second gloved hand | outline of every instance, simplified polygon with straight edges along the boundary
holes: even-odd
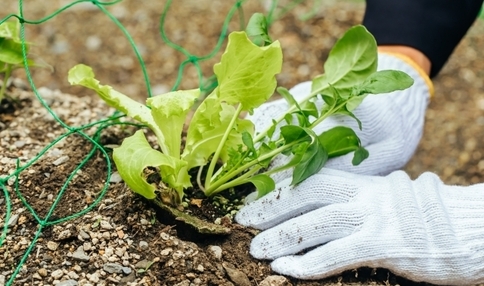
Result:
[[[387,174],[404,166],[412,156],[420,140],[423,130],[425,112],[433,88],[429,78],[407,61],[393,55],[379,54],[378,61],[378,70],[398,70],[408,73],[414,80],[414,84],[408,89],[387,94],[373,95],[367,96],[363,102],[353,113],[362,121],[362,130],[359,130],[357,122],[352,117],[341,115],[335,115],[325,120],[313,130],[318,134],[336,126],[346,126],[352,128],[360,138],[363,146],[369,151],[370,156],[358,166],[352,166],[353,153],[329,160],[326,167],[362,174],[377,175]],[[267,103],[255,110],[253,115],[248,117],[255,124],[256,132],[267,128],[271,123],[271,118],[277,118],[287,110],[288,106],[284,99]],[[289,90],[297,100],[301,100],[311,92],[311,82],[304,82]],[[287,162],[288,158],[284,156],[279,156],[273,162],[272,167],[279,166]],[[276,182],[291,175],[285,171],[272,176]],[[316,104],[320,109],[324,103],[322,99],[318,98]]]
[[[236,216],[236,221],[241,224],[264,230],[252,240],[250,252],[255,258],[274,260],[271,265],[273,270],[282,274],[304,279],[319,279],[363,266],[388,269],[408,279],[446,285],[473,285],[484,281],[484,184],[465,187],[444,185],[436,175],[427,172],[413,182],[403,171],[397,171],[385,177],[359,175],[324,168],[321,172],[310,177],[295,187],[288,186],[291,178],[279,183],[276,190],[242,208]],[[309,249],[305,254],[297,255],[301,251]]]

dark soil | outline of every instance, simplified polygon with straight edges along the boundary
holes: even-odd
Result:
[[[60,141],[34,164],[18,175],[19,191],[41,219],[49,214],[48,222],[61,220],[88,208],[92,209],[80,217],[46,226],[13,285],[51,285],[56,281],[72,279],[84,285],[245,285],[228,274],[234,269],[243,273],[251,285],[257,285],[269,275],[277,275],[270,270],[269,261],[254,260],[248,253],[249,243],[255,232],[235,224],[225,223],[233,231],[229,236],[191,237],[194,242],[179,240],[190,238],[171,222],[162,219],[160,211],[128,190],[122,182],[108,182],[108,164],[102,153],[97,150],[73,178],[50,215],[50,209],[66,180],[94,147],[85,137],[73,134]],[[71,126],[77,126],[105,118],[113,113],[104,104],[86,94],[86,90],[69,87],[65,79],[69,68],[81,62],[92,66],[102,81],[125,93],[143,99],[146,94],[143,78],[130,47],[121,34],[100,12],[83,5],[65,12],[41,25],[28,27],[27,40],[37,44],[31,51],[56,68],[54,73],[44,70],[32,70],[36,87],[45,86],[63,91],[47,97],[50,104],[61,119]],[[467,185],[484,181],[484,154],[479,145],[484,139],[483,44],[483,23],[477,22],[435,82],[436,95],[429,107],[424,136],[415,156],[405,169],[413,178],[425,171],[436,172],[446,183]],[[327,2],[312,19],[303,22],[297,18],[310,10],[309,1],[273,24],[270,35],[280,40],[284,49],[285,61],[278,85],[289,87],[322,72],[322,65],[332,44],[349,27],[360,22],[364,4],[358,2]],[[66,130],[49,117],[31,92],[17,80],[8,92],[20,102],[3,101],[0,106],[0,178],[14,171],[17,157],[23,165]],[[108,8],[121,20],[142,48],[152,86],[157,91],[167,91],[175,83],[177,67],[185,57],[164,45],[159,36],[157,24],[165,1],[140,2],[127,0]],[[166,32],[181,45],[198,55],[206,54],[213,47],[225,16],[232,5],[232,1],[201,1],[196,4],[180,0],[170,9]],[[40,225],[13,189],[15,184],[11,178],[8,185],[13,214],[19,214],[17,222],[11,226],[5,242],[0,248],[0,276],[9,279]],[[292,285],[420,285],[396,276],[385,269],[365,269],[347,271],[336,277],[318,281],[301,281],[287,277]],[[25,4],[26,16],[30,19],[41,18],[67,2],[58,0],[46,6],[44,1],[30,1]],[[101,144],[117,144],[133,130],[129,128],[111,127],[102,132]],[[181,88],[192,88],[198,85],[195,69],[187,68]],[[122,264],[132,269],[131,273],[108,273],[102,266],[109,262]],[[85,252],[91,258],[87,261],[73,259],[72,254],[87,243],[93,244]],[[260,1],[248,1],[244,7],[246,16],[263,9]],[[216,56],[202,65],[205,77],[211,76],[211,65],[218,60]],[[15,10],[17,1],[7,0],[6,10],[0,12],[0,18]],[[123,248],[129,255],[108,255],[109,249]],[[217,258],[209,250],[213,245],[222,248],[222,258]],[[138,263],[146,260],[155,262],[145,271],[141,271]],[[0,200],[0,220],[5,218],[5,200]],[[200,212],[192,205],[192,212],[217,215],[217,209]],[[59,280],[52,276],[57,268],[65,271]],[[177,250],[187,256],[180,260],[173,258]],[[58,165],[52,164],[66,154],[68,160]],[[238,27],[237,15],[231,22],[231,30]],[[16,71],[17,78],[24,78],[23,71]],[[99,226],[106,220],[113,228]],[[92,136],[95,129],[87,129],[86,133]],[[107,183],[109,187],[105,193],[100,192]],[[91,237],[81,238],[84,230]],[[169,249],[173,250],[168,257],[164,255]],[[57,248],[48,248],[53,241]],[[142,247],[142,242],[147,242],[148,247]],[[208,214],[208,220],[216,218]],[[204,202],[205,207],[214,207]]]

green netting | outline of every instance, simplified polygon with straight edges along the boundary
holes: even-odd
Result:
[[[31,242],[10,276],[6,285],[12,285],[21,268],[34,248],[45,227],[57,224],[80,217],[93,209],[101,200],[108,189],[111,175],[112,163],[105,148],[100,143],[101,132],[112,125],[138,125],[117,120],[124,116],[117,113],[106,119],[97,122],[76,127],[63,122],[50,108],[38,92],[29,69],[27,58],[25,31],[25,25],[40,25],[68,9],[83,2],[91,2],[122,31],[133,50],[141,67],[148,92],[147,96],[151,97],[150,81],[142,58],[132,37],[125,28],[104,6],[118,4],[121,0],[108,1],[88,0],[78,0],[68,4],[42,19],[34,20],[24,18],[23,0],[18,0],[18,14],[10,14],[0,20],[0,24],[11,18],[17,18],[21,24],[20,35],[22,43],[23,64],[28,81],[37,99],[61,126],[65,129],[65,133],[51,142],[35,157],[22,166],[17,159],[17,166],[14,173],[0,178],[0,184],[5,203],[4,225],[0,237],[0,248],[4,244],[8,229],[8,223],[12,214],[11,195],[7,189],[7,182],[11,179],[15,179],[14,193],[22,202],[38,223],[38,227]],[[57,143],[63,139],[74,134],[81,136],[92,144],[92,149],[69,175],[45,216],[41,217],[27,201],[20,191],[19,180],[20,174],[28,169]],[[101,152],[107,166],[106,181],[98,196],[86,209],[63,218],[53,218],[52,214],[59,203],[63,195],[76,173],[86,165],[97,152]],[[202,56],[195,56],[186,49],[176,44],[169,39],[165,31],[165,22],[172,0],[168,0],[165,5],[160,20],[160,34],[165,43],[169,46],[183,54],[186,58],[179,66],[177,79],[171,90],[176,90],[182,81],[183,71],[188,64],[193,64],[198,72],[199,86],[203,93],[214,89],[217,83],[214,76],[204,77],[200,66],[200,62],[214,57],[220,49],[225,41],[230,21],[235,14],[239,14],[241,30],[245,22],[242,6],[246,0],[236,0],[226,16],[217,42],[212,51]],[[305,0],[288,1],[283,5],[277,0],[272,0],[267,15],[269,25],[300,3]],[[89,136],[85,131],[95,127],[94,135]],[[314,7],[318,6],[321,0],[314,0]],[[303,17],[312,17],[312,12]]]

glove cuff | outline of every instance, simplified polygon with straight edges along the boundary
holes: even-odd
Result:
[[[431,79],[419,65],[409,57],[405,55],[399,53],[385,52],[381,52],[380,50],[379,54],[387,55],[392,56],[398,58],[414,68],[422,78],[425,82],[427,86],[429,91],[430,97],[432,99],[434,95],[434,87]]]

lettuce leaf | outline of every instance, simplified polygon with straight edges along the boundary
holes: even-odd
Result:
[[[234,32],[229,35],[228,44],[225,52],[222,56],[220,63],[214,65],[214,72],[220,85],[216,92],[221,100],[233,105],[240,103],[245,111],[249,111],[267,101],[273,93],[277,84],[275,75],[281,72],[282,66],[282,50],[278,41],[273,42],[271,45],[264,47],[258,47],[250,41],[245,32]]]
[[[151,114],[157,126],[165,136],[165,142],[167,150],[164,153],[179,159],[180,155],[181,141],[183,128],[187,115],[200,93],[200,89],[192,89],[194,90],[177,91],[171,92],[153,97],[147,100],[147,105],[151,107]]]
[[[154,199],[156,195],[157,186],[148,183],[143,174],[144,169],[148,167],[159,167],[164,170],[162,176],[163,181],[173,183],[173,180],[176,180],[176,184],[169,186],[175,188],[181,199],[183,196],[183,187],[191,187],[190,178],[186,170],[186,163],[178,159],[166,155],[152,148],[146,139],[142,130],[138,130],[135,134],[125,139],[120,147],[114,149],[113,154],[113,159],[120,175],[128,186],[135,192],[148,199]],[[167,176],[166,181],[163,176]]]

